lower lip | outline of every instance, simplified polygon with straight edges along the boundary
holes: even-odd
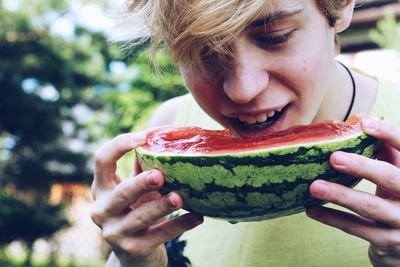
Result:
[[[239,124],[237,119],[232,119],[230,122],[231,127],[233,128],[234,132],[242,138],[250,138],[262,136],[270,133],[275,132],[282,130],[284,130],[283,126],[283,122],[284,122],[287,115],[288,107],[287,105],[283,110],[281,115],[271,126],[261,129],[256,129],[258,130],[245,128]]]

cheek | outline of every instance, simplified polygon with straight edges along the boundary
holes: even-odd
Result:
[[[287,73],[291,78],[291,84],[289,84],[289,88],[295,95],[292,104],[297,116],[301,116],[301,119],[297,119],[302,123],[310,123],[314,117],[321,104],[321,102],[324,96],[325,71],[326,67],[324,61],[319,59],[314,53],[310,54],[302,54],[300,53],[295,56],[291,56],[290,65],[287,61],[286,65],[291,67],[286,69]]]
[[[302,93],[303,97],[303,102],[307,102],[307,103],[311,104],[315,102],[320,102],[323,97],[324,88],[325,88],[324,84],[325,66],[322,65],[320,60],[306,59],[308,60],[303,60],[303,64],[301,69],[299,71],[303,77],[302,81],[303,83],[303,89]]]
[[[207,82],[205,82],[199,79],[196,79],[186,83],[190,92],[194,97],[197,100],[202,102],[206,100],[207,99],[213,99],[213,95],[214,95],[216,90],[215,89],[213,85]]]
[[[195,74],[193,74],[186,72],[182,72],[182,75],[184,79],[185,83],[186,86],[189,91],[196,99],[201,98],[202,94],[207,93],[207,88],[206,84],[203,79],[199,79]]]
[[[323,79],[324,67],[320,60],[316,60],[312,58],[306,58],[308,59],[303,59],[302,63],[302,67],[299,71],[304,78],[306,83],[310,89],[310,91],[312,91],[320,87],[320,85]]]
[[[290,77],[288,87],[291,88],[298,97],[304,97],[304,95],[311,95],[321,82],[320,72],[321,73],[320,67],[321,69],[320,63],[316,60],[307,56],[307,55],[296,56],[291,57],[289,62],[284,63],[283,69],[285,69],[286,77]]]
[[[205,78],[198,75],[183,75],[187,87],[191,94],[192,94],[196,101],[206,112],[211,113],[222,99],[220,93],[221,95],[222,90],[218,87],[218,83]]]

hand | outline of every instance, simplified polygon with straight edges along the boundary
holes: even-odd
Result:
[[[202,218],[190,213],[170,219],[166,219],[167,215],[181,208],[183,203],[182,198],[175,192],[162,197],[158,192],[164,182],[164,176],[157,170],[143,172],[135,171],[134,175],[122,181],[116,174],[116,162],[127,152],[146,142],[146,133],[133,133],[120,135],[99,148],[95,156],[95,170],[94,181],[92,185],[92,192],[96,201],[93,208],[91,216],[93,220],[102,230],[104,239],[109,243],[114,253],[108,261],[108,266],[167,266],[168,262],[164,243],[177,235],[194,227],[202,222]],[[135,165],[139,170],[137,161]]]
[[[323,223],[337,228],[366,240],[370,242],[369,254],[370,260],[374,266],[400,266],[400,139],[400,129],[382,121],[369,118],[363,118],[362,123],[363,130],[370,135],[378,138],[383,141],[376,160],[349,153],[339,152],[333,153],[330,160],[331,165],[337,170],[341,172],[366,179],[377,185],[375,195],[351,189],[341,185],[320,180],[314,181],[310,188],[311,194],[316,198],[342,206],[354,212],[353,214],[324,207],[313,207],[307,210],[307,215],[314,219]]]

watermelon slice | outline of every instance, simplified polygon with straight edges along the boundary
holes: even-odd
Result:
[[[312,205],[321,204],[319,200],[312,198],[309,192],[309,186],[315,179],[323,179],[351,187],[355,186],[360,179],[337,172],[329,165],[329,157],[333,152],[338,150],[355,153],[369,157],[375,157],[379,143],[377,139],[367,135],[362,131],[359,117],[352,117],[347,122],[329,121],[308,125],[295,126],[285,130],[269,134],[261,137],[245,139],[235,139],[228,130],[207,130],[196,127],[164,127],[151,130],[147,138],[147,144],[136,149],[136,155],[143,170],[158,169],[165,175],[166,181],[161,191],[163,194],[173,191],[177,192],[184,198],[184,209],[208,216],[225,219],[234,222],[270,219],[297,213]]]

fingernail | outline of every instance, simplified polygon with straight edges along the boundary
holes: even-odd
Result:
[[[348,164],[349,162],[349,157],[344,153],[340,152],[336,152],[334,155],[334,163],[337,165],[341,165],[343,166]]]
[[[175,209],[177,206],[177,204],[179,200],[178,201],[178,196],[176,194],[172,193],[170,193],[167,198],[167,204],[168,208],[173,209]]]
[[[377,122],[373,120],[368,118],[364,118],[363,120],[362,118],[362,126],[364,130],[371,132],[375,131],[377,128]]]
[[[321,197],[326,197],[330,190],[328,185],[325,181],[321,180],[320,180],[316,182],[316,186],[314,188],[314,192],[313,192],[316,196]]]
[[[147,175],[146,180],[147,178],[147,182],[150,186],[154,187],[159,185],[158,179],[156,174],[155,171],[152,171]]]

